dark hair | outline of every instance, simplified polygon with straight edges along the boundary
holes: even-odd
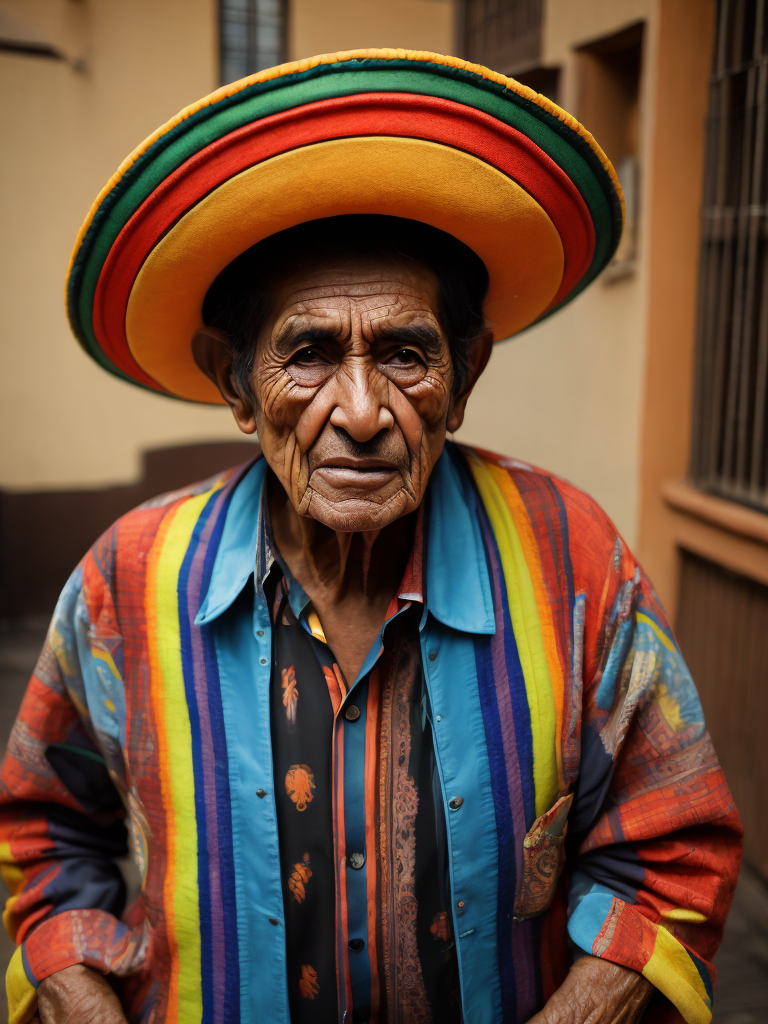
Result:
[[[434,227],[412,220],[381,215],[344,215],[307,222],[285,230],[260,241],[235,259],[217,276],[206,295],[202,309],[204,323],[225,332],[233,348],[232,377],[243,393],[248,393],[257,337],[270,310],[270,285],[283,274],[292,273],[333,256],[411,260],[430,269],[438,279],[439,291],[437,316],[448,340],[454,369],[454,392],[461,390],[467,380],[469,348],[484,326],[483,303],[488,287],[488,275],[484,264],[472,250],[454,237]]]

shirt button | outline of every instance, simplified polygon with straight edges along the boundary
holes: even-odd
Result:
[[[261,665],[265,665],[267,664],[267,660],[265,657],[261,657],[260,659],[260,663]]]
[[[274,926],[277,926],[279,923],[278,919],[273,917],[271,917],[267,919],[269,923]]]
[[[351,951],[362,951],[365,945],[364,940],[359,938],[357,939],[353,939],[349,941],[348,946]]]
[[[260,637],[264,636],[264,631],[262,630],[257,630],[257,636]]]
[[[449,801],[449,809],[454,810],[460,808],[463,803],[463,798],[457,796],[453,798]]]
[[[257,789],[256,794],[258,798],[262,799],[266,796],[266,792],[265,790],[260,788],[261,789]]]
[[[437,657],[437,651],[433,650],[431,651],[430,651],[428,656],[430,661],[434,661]]]
[[[465,906],[465,901],[463,900],[459,900],[461,901],[458,901],[457,905],[459,909],[463,909]]]
[[[348,721],[352,722],[357,720],[360,716],[360,712],[359,708],[355,705],[350,705],[345,711],[345,717]]]
[[[365,857],[363,853],[355,852],[348,856],[347,861],[348,864],[352,869],[357,870],[361,869],[365,863]]]

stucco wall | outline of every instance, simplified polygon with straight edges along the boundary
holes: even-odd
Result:
[[[445,53],[453,52],[454,26],[454,6],[451,0],[338,0],[291,0],[289,27],[289,49],[292,59],[314,54],[361,47],[382,46],[432,50]]]
[[[103,484],[130,480],[138,473],[140,449],[190,439],[228,438],[235,435],[226,410],[198,408],[139,391],[105,374],[78,348],[66,323],[63,302],[64,276],[75,235],[95,196],[129,151],[177,110],[216,86],[214,0],[89,0],[5,0],[0,10],[39,29],[72,56],[86,58],[86,71],[79,72],[62,62],[0,52],[0,311],[0,340],[3,368],[0,383],[0,488],[35,489]]]
[[[645,264],[648,198],[647,154],[649,149],[656,55],[656,1],[648,0],[547,0],[543,39],[543,64],[562,67],[560,103],[579,117],[577,70],[573,47],[613,33],[638,20],[646,20],[644,67],[641,85],[640,140],[641,207],[639,254],[635,275],[611,282],[602,277],[560,313],[515,339],[498,345],[469,405],[466,421],[457,439],[480,444],[532,462],[560,474],[593,495],[610,514],[631,545],[637,540],[639,445],[645,355],[647,275]]]
[[[1,0],[0,12],[34,27],[71,56],[86,59],[85,71],[76,71],[66,63],[0,52],[0,305],[0,488],[27,490],[104,485],[134,480],[142,449],[192,441],[239,438],[228,410],[193,406],[143,392],[106,375],[76,345],[67,326],[62,299],[65,270],[76,233],[96,194],[132,148],[182,107],[217,87],[216,0]],[[358,46],[390,45],[451,50],[452,8],[451,0],[293,0],[290,15],[290,57]]]

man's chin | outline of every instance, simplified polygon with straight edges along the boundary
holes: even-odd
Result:
[[[412,498],[401,488],[395,495],[377,500],[372,496],[363,496],[346,497],[336,500],[314,491],[308,509],[304,514],[336,532],[369,532],[381,530],[399,518],[413,511],[416,506]]]

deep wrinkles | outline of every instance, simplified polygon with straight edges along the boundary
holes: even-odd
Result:
[[[445,432],[441,432],[451,395],[452,369],[448,344],[438,325],[422,280],[369,280],[347,272],[347,281],[330,280],[326,271],[326,281],[313,282],[287,294],[278,307],[282,310],[264,338],[260,338],[252,379],[255,397],[257,426],[260,439],[298,514],[322,520],[342,532],[358,528],[363,505],[371,528],[377,529],[417,506]],[[356,404],[355,391],[365,392],[362,400],[389,411],[394,422],[384,437],[365,440],[367,455],[397,463],[402,484],[396,493],[359,495],[332,501],[311,486],[312,471],[321,460],[336,456],[357,456],[359,442],[350,436],[340,437],[330,423],[339,388],[347,389],[347,404]],[[308,328],[313,336],[325,334],[338,349],[323,378],[310,386],[295,378],[290,358],[295,347],[285,344],[286,336],[306,334]],[[425,366],[422,377],[411,384],[399,365],[379,364],[377,347],[398,344],[406,334],[415,338],[409,347],[418,348],[419,333],[436,337],[441,344],[420,346]],[[403,430],[402,419],[411,425]]]

